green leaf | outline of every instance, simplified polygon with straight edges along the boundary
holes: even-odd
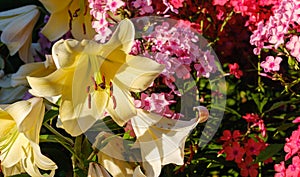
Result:
[[[44,117],[44,122],[47,122],[52,119],[58,116],[59,112],[58,110],[50,110],[48,111],[47,111]]]
[[[261,152],[257,157],[254,163],[256,163],[264,161],[268,159],[280,151],[284,146],[284,144],[270,144],[265,150],[261,151]]]
[[[254,94],[253,92],[251,95],[254,101],[255,102],[260,113],[262,113],[263,108],[268,101],[268,97],[265,97],[259,93]]]
[[[299,103],[300,101],[300,100],[296,99],[293,100],[285,101],[283,101],[277,102],[272,105],[271,108],[267,109],[269,110],[263,111],[266,112],[264,113],[269,112],[276,109],[280,107],[288,104],[292,104]]]

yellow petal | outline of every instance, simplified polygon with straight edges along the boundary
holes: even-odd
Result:
[[[105,51],[103,51],[102,56],[106,57],[116,49],[124,51],[125,53],[129,53],[131,50],[134,40],[134,35],[135,31],[133,23],[128,19],[125,19],[121,21],[117,27],[110,40],[105,44],[104,45]]]
[[[94,124],[96,120],[100,118],[107,102],[108,96],[106,92],[95,92],[91,93],[91,102],[89,102],[88,93],[86,92],[86,88],[83,89],[84,91],[80,93],[77,98],[73,93],[73,88],[72,81],[77,79],[80,80],[87,79],[83,77],[77,78],[70,76],[66,81],[66,83],[71,83],[64,86],[62,93],[62,101],[60,109],[60,119],[63,127],[67,132],[73,136],[77,136],[83,133],[87,130]],[[80,90],[80,85],[78,90]]]
[[[73,0],[62,0],[64,1],[60,0],[39,0],[44,6],[47,10],[48,11],[51,13],[59,12],[60,11],[65,10],[72,1]]]
[[[43,103],[43,99],[41,98],[32,98],[26,101],[20,101],[13,104],[6,108],[6,110],[13,118],[16,123],[19,132],[24,133],[25,136],[32,141],[38,143],[39,139],[39,137],[38,137],[43,118],[45,110],[45,107]]]
[[[119,81],[131,91],[138,92],[142,91],[149,87],[149,86],[159,74],[163,71],[164,67],[164,66],[148,58],[137,56],[127,55],[127,60],[126,64],[122,65],[116,75],[114,79],[116,79]]]
[[[133,98],[131,96],[129,91],[123,88],[119,88],[120,84],[116,83],[113,83],[113,95],[110,99],[107,109],[108,113],[112,116],[113,120],[120,126],[122,126],[130,119],[134,116],[136,115],[136,109],[133,102]]]
[[[46,61],[44,62],[29,63],[29,64],[22,65],[16,73],[12,74],[11,81],[11,85],[14,87],[18,85],[29,85],[27,81],[26,76],[37,77],[41,77],[46,76],[55,71],[55,65],[54,65],[52,57],[50,57],[49,54],[47,58],[46,56]]]
[[[95,30],[92,28],[92,24],[93,18],[90,14],[90,8],[88,7],[88,3],[87,1],[83,1],[77,2],[79,1],[75,1],[71,4],[70,9],[73,12],[77,11],[77,16],[75,17],[73,17],[71,24],[71,32],[74,38],[78,40],[87,39],[93,39],[96,34]],[[80,3],[84,3],[80,6],[79,5]],[[79,9],[80,8],[79,12],[77,9]]]
[[[42,34],[46,36],[50,41],[54,41],[58,39],[66,33],[69,29],[69,24],[70,18],[67,10],[62,10],[64,11],[59,11],[52,14],[51,15],[47,23],[43,28],[41,32],[42,32]],[[61,2],[63,2],[62,0]]]
[[[114,177],[132,177],[133,171],[136,165],[133,163],[127,161],[124,156],[125,152],[125,148],[123,146],[123,140],[122,138],[118,136],[112,137],[114,135],[104,132],[102,132],[97,135],[96,140],[96,141],[93,145],[93,147],[99,150],[97,147],[98,147],[98,143],[102,143],[98,141],[98,137],[102,137],[109,138],[107,145],[100,150],[97,155],[98,157],[98,162]]]
[[[36,77],[27,77],[28,82],[30,85],[32,89],[31,93],[34,93],[34,95],[41,96],[49,96],[49,97],[53,96],[57,96],[61,94],[62,93],[63,85],[65,85],[66,76],[72,71],[64,71],[59,69],[57,70],[51,74],[45,77],[38,78]]]
[[[149,113],[143,110],[138,110],[138,115],[131,119],[132,126],[137,137],[137,141],[139,144],[143,161],[143,167],[145,171],[146,176],[151,176],[158,177],[160,173],[162,165],[165,165],[170,163],[174,163],[178,165],[183,165],[184,147],[185,141],[191,130],[198,124],[199,120],[196,118],[189,121],[184,121],[169,119],[153,113]]]

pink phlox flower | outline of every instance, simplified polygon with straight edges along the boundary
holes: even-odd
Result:
[[[300,160],[299,156],[294,156],[292,160],[292,164],[288,166],[288,168],[286,170],[286,176],[289,177],[299,177],[300,175]]]
[[[107,0],[107,4],[106,5],[109,10],[114,13],[116,12],[118,8],[125,6],[125,3],[121,0]]]
[[[280,67],[280,62],[281,64],[282,59],[281,57],[277,57],[275,58],[272,56],[267,56],[265,61],[261,62],[261,66],[264,70],[264,72],[277,71],[279,71]]]
[[[147,13],[153,13],[154,11],[153,7],[150,5],[153,3],[148,1],[150,0],[137,0],[133,2],[132,2],[134,7],[137,9],[139,9],[139,14],[142,15],[146,14]]]
[[[145,110],[150,111],[151,107],[151,101],[148,96],[147,94],[143,93],[141,93],[141,97],[140,100],[136,100],[134,101],[135,105],[137,108],[141,108]]]
[[[226,160],[233,160],[237,163],[241,163],[243,158],[243,156],[245,153],[245,149],[239,146],[241,145],[237,142],[233,142],[232,145],[233,146],[228,146],[224,148],[224,152],[226,153]]]
[[[232,64],[227,65],[229,66],[230,74],[234,75],[237,79],[241,79],[240,78],[243,74],[243,72],[239,69],[239,65],[236,63]]]
[[[279,163],[281,164],[276,164],[274,165],[274,169],[277,173],[273,176],[275,177],[286,177],[286,175],[285,171],[286,173],[285,164],[283,160],[282,162]]]
[[[167,106],[171,104],[169,102],[165,97],[165,93],[161,93],[157,94],[156,93],[152,93],[150,98],[149,96],[148,99],[150,103],[150,111],[157,112],[155,113],[160,113],[160,114],[164,112]]]
[[[285,160],[287,160],[299,151],[300,145],[300,126],[299,124],[298,129],[293,131],[291,136],[289,137],[291,138],[286,138],[286,143],[284,147],[284,151],[287,153],[285,157]]]
[[[290,50],[290,54],[293,56],[300,62],[300,38],[298,36],[294,35],[290,38],[290,40],[288,43],[287,41],[286,48]]]

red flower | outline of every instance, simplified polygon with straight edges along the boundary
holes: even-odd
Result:
[[[253,160],[252,157],[248,156],[247,156],[244,162],[243,162],[238,165],[241,170],[240,175],[241,173],[241,176],[245,177],[249,176],[252,177],[256,177],[258,174],[257,167],[258,169],[258,164],[252,164]]]
[[[239,65],[236,63],[232,64],[229,64],[229,66],[230,74],[234,75],[237,79],[241,79],[240,78],[243,74],[244,73],[240,70],[239,69]]]
[[[241,163],[243,155],[245,154],[245,149],[239,146],[241,145],[237,142],[233,142],[232,145],[233,146],[229,146],[225,147],[224,151],[226,154],[226,160],[235,160],[236,163]]]
[[[256,156],[260,154],[261,151],[264,147],[264,145],[259,142],[255,142],[254,140],[250,138],[250,140],[249,138],[245,146],[246,152],[246,153],[248,156],[255,155],[256,155]]]

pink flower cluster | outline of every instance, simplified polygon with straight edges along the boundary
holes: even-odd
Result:
[[[286,138],[286,143],[284,147],[284,151],[287,153],[285,157],[285,161],[286,161],[292,157],[292,163],[286,168],[285,166],[285,162],[283,161],[279,163],[281,164],[276,164],[275,163],[274,168],[277,173],[276,172],[275,177],[287,177],[285,176],[292,177],[298,177],[300,174],[300,129],[300,125],[299,125],[297,130],[293,131],[291,136],[289,137],[291,138]]]
[[[256,46],[254,52],[257,56],[263,48],[270,49],[277,49],[280,45],[284,44],[285,40],[291,36],[287,33],[292,29],[299,31],[299,26],[296,24],[300,24],[300,17],[299,19],[300,11],[300,2],[296,0],[282,0],[279,6],[279,8],[274,11],[274,15],[272,15],[266,23],[265,25],[263,21],[258,23],[258,27],[251,36],[250,41],[251,44]]]
[[[258,174],[258,165],[257,163],[253,163],[256,156],[258,156],[262,150],[264,150],[268,145],[262,140],[258,137],[256,137],[256,142],[254,139],[245,137],[245,135],[242,135],[240,131],[238,130],[234,130],[232,134],[230,130],[224,130],[223,132],[223,136],[220,137],[220,140],[223,142],[222,149],[219,153],[223,153],[226,154],[226,160],[229,161],[233,161],[237,164],[241,171],[240,172],[241,176],[245,177],[249,176],[252,177],[256,177]],[[273,160],[269,159],[264,162],[267,163]]]
[[[194,69],[197,71],[197,76],[209,77],[211,73],[216,72],[217,68],[215,64],[215,58],[213,54],[208,50],[203,50],[198,47],[199,43],[199,38],[191,29],[184,26],[182,21],[179,21],[176,26],[170,28],[170,24],[168,22],[164,22],[160,25],[156,26],[154,31],[149,35],[144,37],[147,41],[148,48],[150,48],[150,51],[142,54],[155,60],[159,63],[165,65],[165,69],[162,73],[164,82],[167,85],[174,91],[175,87],[172,83],[176,80],[175,76],[180,79],[190,79],[190,72]],[[135,45],[135,52],[139,51],[137,45]],[[192,65],[194,68],[191,68]]]
[[[125,4],[122,0],[88,0],[89,4],[90,9],[91,7],[90,14],[96,19],[92,22],[92,26],[98,34],[95,37],[96,40],[101,42],[103,43],[112,32],[109,28],[110,24],[108,21],[109,16],[110,18],[110,13],[116,14],[118,9],[126,5]]]
[[[176,113],[169,108],[169,104],[170,105],[176,102],[177,101],[171,100],[172,96],[165,93],[151,93],[151,95],[149,97],[147,94],[143,93],[142,92],[140,100],[135,100],[135,106],[139,108],[141,108],[148,111],[157,113],[163,116],[173,119],[179,119],[181,115],[177,113]]]

